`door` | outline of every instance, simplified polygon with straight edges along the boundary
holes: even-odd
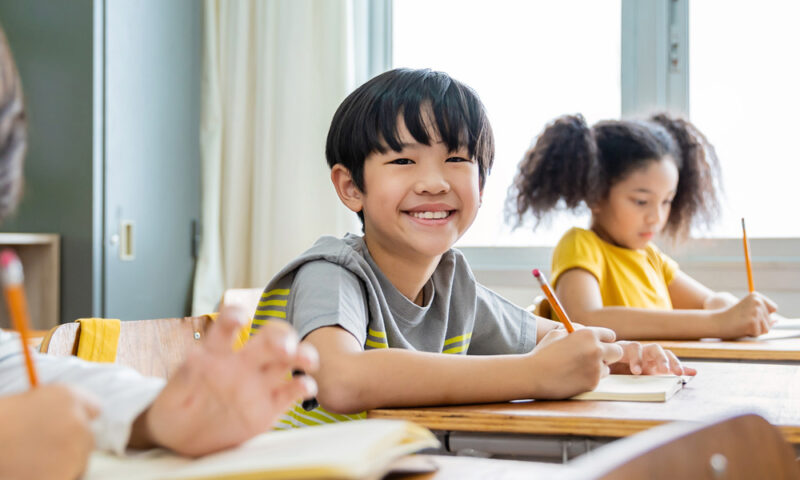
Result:
[[[139,319],[182,316],[189,311],[194,263],[193,240],[194,222],[200,218],[200,161],[199,138],[202,31],[202,3],[194,0],[115,0],[104,2],[104,109],[104,181],[103,316],[124,319]]]

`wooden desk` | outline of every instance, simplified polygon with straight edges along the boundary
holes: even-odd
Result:
[[[800,362],[800,331],[797,331],[798,336],[791,338],[786,338],[770,340],[750,340],[724,341],[717,339],[706,339],[699,341],[654,341],[663,347],[672,351],[677,356],[682,359],[758,361],[763,362],[792,364]]]
[[[526,401],[494,404],[392,409],[379,409],[368,412],[368,418],[394,418],[412,420],[431,429],[446,432],[471,432],[513,434],[523,434],[531,439],[546,436],[557,439],[581,437],[624,437],[670,421],[704,421],[719,415],[746,412],[759,413],[780,430],[788,442],[800,445],[800,365],[783,365],[712,362],[686,362],[699,370],[697,376],[666,403],[570,401]],[[508,452],[487,452],[503,454]]]

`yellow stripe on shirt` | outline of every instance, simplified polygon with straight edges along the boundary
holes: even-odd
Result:
[[[467,349],[469,345],[469,343],[465,344],[447,349],[442,352],[446,354],[459,353]]]
[[[370,328],[368,330],[369,335],[378,338],[386,338],[386,333],[384,332],[377,331]]]
[[[373,348],[388,348],[388,344],[386,343],[381,343],[368,339],[367,339],[365,343],[365,345]]]
[[[268,300],[264,301],[261,301],[258,303],[258,307],[273,306],[286,306],[287,304],[287,300]]]
[[[278,318],[286,318],[286,312],[281,311],[277,310],[256,310],[256,315],[267,316]]]
[[[445,346],[451,344],[459,342],[470,339],[472,335],[472,332],[466,334],[450,338],[451,339],[446,339],[443,345]]]
[[[290,293],[290,289],[274,289],[262,294],[262,299],[267,298],[273,296],[283,295],[287,295]]]

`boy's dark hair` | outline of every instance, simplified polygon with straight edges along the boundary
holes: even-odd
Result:
[[[471,157],[475,158],[479,169],[479,184],[482,189],[493,162],[494,154],[494,143],[493,134],[483,105],[474,90],[444,73],[425,69],[415,70],[402,68],[385,72],[371,79],[352,92],[341,104],[333,116],[326,143],[326,158],[330,168],[339,163],[348,169],[357,188],[365,193],[363,170],[366,157],[373,152],[385,153],[389,149],[400,152],[402,148],[398,133],[398,117],[403,114],[403,120],[410,134],[419,142],[430,146],[432,134],[437,134],[452,152],[465,145]],[[425,120],[431,120],[436,132],[427,132]],[[363,212],[357,212],[363,224]],[[429,111],[431,118],[425,118]]]
[[[575,210],[583,204],[590,205],[606,197],[611,187],[635,170],[668,156],[676,164],[679,174],[678,186],[664,230],[671,237],[677,239],[685,238],[693,225],[709,225],[719,210],[715,180],[718,176],[719,168],[715,150],[702,133],[687,121],[660,112],[643,121],[601,121],[590,128],[581,115],[560,117],[548,125],[521,161],[513,184],[510,188],[507,206],[507,216],[516,217],[516,226],[521,225],[527,213],[535,218],[537,226],[548,213],[559,206],[560,200],[568,210]]]
[[[4,33],[0,28],[0,221],[15,210],[22,192],[22,184],[23,162],[27,145],[26,120],[22,93],[19,76]]]

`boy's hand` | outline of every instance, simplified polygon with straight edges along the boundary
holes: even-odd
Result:
[[[246,317],[243,310],[234,307],[223,309],[216,324],[212,326],[203,345],[191,353],[147,411],[137,419],[129,445],[136,447],[154,444],[169,448],[183,455],[198,456],[234,446],[271,428],[280,416],[297,400],[314,396],[316,392],[316,384],[310,376],[290,376],[293,369],[311,373],[317,369],[318,359],[316,351],[309,345],[298,345],[297,335],[288,324],[281,322],[269,322],[238,352],[232,352],[232,341]]]
[[[748,336],[755,337],[767,333],[775,321],[769,315],[777,311],[777,305],[766,297],[756,292],[749,294],[734,305],[718,312],[714,318],[716,322],[720,338],[730,339]]]
[[[611,329],[589,327],[576,330],[571,335],[562,329],[555,329],[547,333],[529,355],[534,386],[533,397],[539,399],[561,399],[594,389],[601,378],[609,374],[609,365],[622,359],[623,351],[621,346],[614,343],[615,335]]]
[[[670,375],[696,375],[696,370],[690,367],[682,366],[676,356],[670,350],[664,350],[659,344],[642,344],[638,342],[620,341],[616,343],[621,346],[623,351],[622,357],[618,363],[611,366],[612,373],[621,374]]]
[[[72,480],[79,477],[84,470],[90,453],[95,445],[89,422],[98,415],[100,410],[97,401],[87,394],[63,385],[41,385],[24,393],[0,398],[0,410],[3,418],[0,433],[0,477],[19,480],[32,479],[58,479]]]

